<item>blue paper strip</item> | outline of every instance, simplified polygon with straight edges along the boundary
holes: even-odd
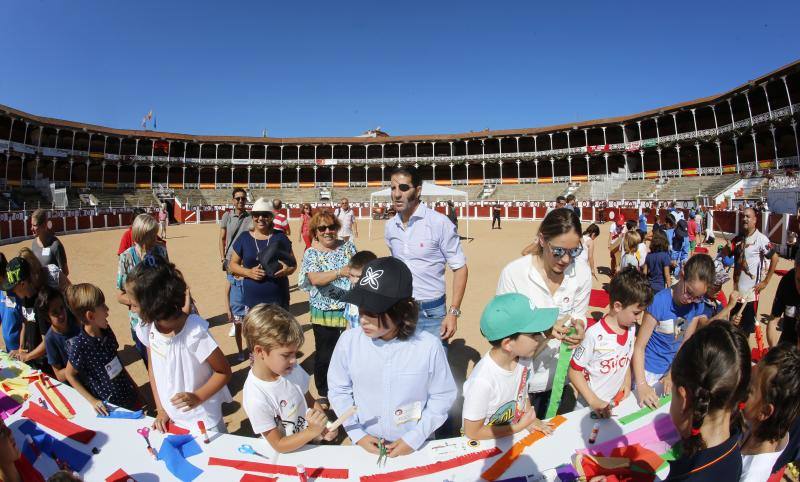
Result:
[[[171,435],[164,439],[158,454],[158,459],[164,461],[169,471],[177,478],[184,482],[191,482],[204,472],[186,460],[186,458],[203,452],[192,435]]]
[[[135,411],[133,412],[125,410],[119,409],[114,409],[106,416],[98,414],[97,415],[98,418],[105,418],[128,419],[139,419],[145,417],[142,410]]]
[[[18,430],[26,435],[30,435],[39,451],[50,457],[54,453],[57,457],[67,463],[71,469],[79,472],[84,468],[91,458],[91,455],[84,453],[57,439],[44,432],[33,422],[28,420],[22,423],[18,426]],[[37,457],[32,447],[26,442],[21,452],[33,463]]]

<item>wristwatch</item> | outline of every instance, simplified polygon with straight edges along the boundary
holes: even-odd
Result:
[[[454,306],[450,306],[448,310],[448,314],[455,316],[456,318],[460,317],[462,313],[460,309]]]

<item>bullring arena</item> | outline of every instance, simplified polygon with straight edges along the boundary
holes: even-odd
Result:
[[[148,392],[147,371],[133,349],[126,308],[116,302],[117,247],[123,228],[130,224],[135,206],[154,213],[162,201],[170,208],[167,241],[170,258],[185,275],[200,314],[210,322],[211,332],[232,365],[234,374],[229,386],[236,402],[223,407],[228,430],[235,435],[254,436],[241,404],[242,388],[250,363],[236,361],[234,339],[229,337],[224,294],[227,281],[218,266],[219,218],[229,208],[232,188],[246,188],[250,204],[259,197],[283,199],[290,222],[295,257],[302,259],[303,245],[299,238],[299,203],[310,203],[314,209],[332,208],[347,197],[357,210],[359,235],[354,241],[357,247],[388,257],[379,208],[388,207],[385,197],[371,204],[370,194],[388,185],[389,173],[397,165],[418,167],[425,181],[461,192],[425,199],[443,213],[446,200],[454,200],[470,274],[457,331],[447,355],[458,387],[489,348],[478,327],[480,312],[493,295],[501,269],[534,239],[539,223],[559,195],[575,194],[581,208],[583,228],[596,221],[601,229],[595,253],[597,267],[608,267],[609,212],[636,220],[643,209],[650,223],[664,217],[672,205],[685,212],[702,207],[713,213],[716,241],[706,247],[711,255],[741,228],[743,206],[767,201],[769,190],[800,187],[796,172],[800,167],[797,124],[800,119],[800,60],[720,94],[626,116],[554,126],[442,135],[392,136],[374,130],[352,138],[280,138],[227,137],[116,129],[44,117],[0,105],[0,153],[3,196],[0,200],[0,250],[10,259],[31,242],[29,216],[34,208],[48,208],[54,229],[67,251],[72,282],[89,281],[102,288],[111,311],[110,322],[121,344],[120,357],[136,383]],[[800,232],[796,203],[791,211],[759,213],[758,227],[786,254],[793,233]],[[314,352],[307,293],[295,288],[298,276],[291,275],[291,311],[304,326],[303,365],[310,374]],[[769,312],[780,275],[761,294],[759,315]],[[501,206],[502,230],[490,228],[490,209]],[[601,291],[611,278],[602,268],[592,287]],[[794,263],[782,257],[777,270],[789,270]],[[722,292],[730,293],[733,282],[727,282]]]

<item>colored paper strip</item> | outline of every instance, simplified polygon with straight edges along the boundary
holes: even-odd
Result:
[[[506,472],[506,471],[523,452],[528,447],[532,445],[537,441],[547,436],[542,432],[536,431],[531,433],[516,443],[488,469],[482,474],[482,478],[489,481],[495,481]],[[548,421],[555,431],[561,425],[566,422],[566,418],[559,415]]]
[[[500,454],[501,450],[494,446],[494,448],[457,457],[447,460],[423,466],[409,468],[397,471],[359,477],[361,482],[389,482],[419,477],[447,470],[474,462],[480,460],[493,457]]]
[[[110,413],[106,416],[97,413],[97,418],[129,419],[139,419],[144,417],[143,411],[141,410],[131,412],[126,410],[119,409],[115,409],[108,412]]]
[[[119,469],[113,473],[104,480],[107,482],[137,482],[133,478],[128,475],[123,469]]]
[[[655,410],[649,407],[648,407],[644,407],[639,410],[628,415],[622,417],[618,419],[619,423],[624,425],[628,424],[653,412]],[[671,401],[671,395],[665,395],[659,399],[658,407],[660,408]]]
[[[73,418],[75,414],[74,410],[69,404],[59,390],[53,386],[45,387],[41,381],[37,380],[33,384],[46,400],[49,406],[60,416],[65,419]]]
[[[84,468],[91,458],[91,455],[82,452],[59,440],[42,431],[34,422],[26,421],[18,425],[18,430],[26,435],[30,435],[39,451],[48,456],[55,454],[55,456],[67,463],[71,469],[79,472]],[[32,447],[27,442],[23,447],[22,452],[29,460],[36,461],[37,455]]]
[[[567,344],[562,342],[560,347],[559,356],[553,382],[551,395],[546,414],[544,418],[548,419],[553,418],[556,414],[562,398],[570,362],[572,356],[573,350],[568,347]]]
[[[610,455],[615,448],[622,448],[637,444],[658,454],[667,452],[673,444],[681,439],[669,415],[663,414],[655,419],[653,422],[629,433],[596,445],[589,449],[583,449],[576,451],[581,454],[606,455]]]
[[[170,435],[164,439],[158,454],[158,460],[163,460],[167,468],[175,477],[184,482],[190,482],[202,474],[204,471],[189,462],[185,459],[202,451],[199,446],[191,435]]]
[[[97,433],[93,430],[87,429],[67,420],[62,419],[51,412],[34,403],[29,403],[27,408],[22,414],[22,416],[38,423],[67,437],[87,445]]]
[[[278,478],[272,477],[263,476],[252,474],[245,474],[241,477],[240,482],[277,482]]]
[[[4,393],[0,392],[0,417],[4,420],[17,411],[21,408],[21,404],[17,400],[12,397],[8,396]]]
[[[295,466],[289,466],[230,459],[226,459],[210,457],[208,461],[208,465],[224,466],[244,471],[257,472],[282,475],[297,476],[297,471]],[[312,468],[307,466],[305,469],[308,478],[348,479],[349,475],[349,469]]]

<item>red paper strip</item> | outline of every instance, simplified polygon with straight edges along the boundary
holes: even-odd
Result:
[[[253,474],[244,474],[240,480],[240,482],[277,482],[278,478],[271,477],[261,476]]]
[[[178,426],[172,422],[168,422],[167,425],[167,429],[168,433],[176,435],[185,435],[190,433],[190,431],[186,429],[182,428]]]
[[[87,445],[97,433],[93,430],[87,429],[67,420],[62,419],[51,412],[34,403],[29,403],[27,408],[22,414],[22,416],[72,439]]]
[[[408,479],[418,477],[443,471],[468,464],[475,461],[493,457],[503,452],[495,446],[494,448],[457,457],[432,464],[391,472],[359,477],[361,482],[388,482]]]
[[[230,467],[244,471],[258,472],[294,476],[298,475],[296,466],[290,466],[262,463],[253,462],[238,460],[210,457],[208,463],[209,467],[213,465]],[[349,475],[348,469],[339,469],[317,468],[306,467],[305,470],[308,478],[348,479]]]
[[[14,461],[14,465],[22,480],[26,482],[45,482],[44,478],[38,470],[34,468],[30,461],[22,454],[20,458]]]
[[[34,385],[40,393],[44,396],[50,407],[64,419],[72,418],[75,414],[74,408],[69,403],[60,391],[56,387],[51,384],[46,388],[41,381],[37,380]],[[56,395],[68,412],[69,413],[64,413],[59,409],[59,405],[55,403],[51,395],[51,393]]]
[[[137,482],[133,478],[128,475],[123,469],[119,469],[106,478],[106,482],[131,482],[129,481]]]
[[[514,462],[522,454],[526,448],[547,435],[542,432],[536,431],[531,433],[513,445],[507,452],[482,474],[482,478],[489,481],[493,481],[500,477]],[[566,421],[565,417],[559,415],[547,421],[555,429]]]

